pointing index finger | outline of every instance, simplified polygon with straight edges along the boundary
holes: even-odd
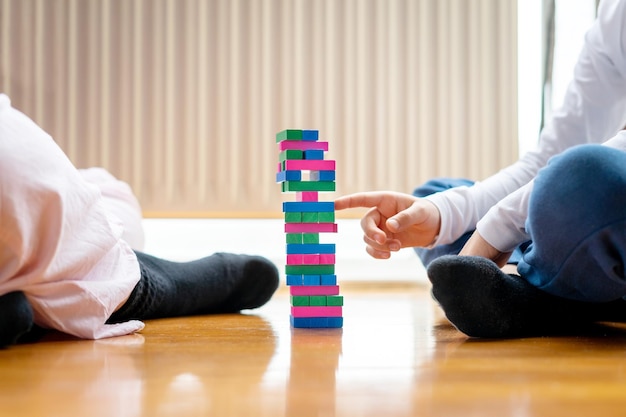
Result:
[[[361,192],[340,197],[335,200],[335,209],[339,210],[362,207],[369,208],[377,206],[380,202],[381,198],[381,193]]]

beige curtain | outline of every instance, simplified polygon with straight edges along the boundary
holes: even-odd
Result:
[[[274,180],[278,152],[273,135],[282,129],[318,129],[322,140],[331,142],[327,158],[337,160],[337,192],[326,197],[362,190],[388,189],[410,192],[415,186],[433,176],[463,176],[480,179],[517,159],[516,24],[516,0],[0,0],[0,90],[10,95],[12,102],[51,134],[78,167],[101,165],[131,184],[138,195],[147,216],[280,216],[283,196]]]

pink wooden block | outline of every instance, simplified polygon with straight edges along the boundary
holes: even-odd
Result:
[[[320,265],[320,254],[287,254],[287,265]]]
[[[335,160],[284,160],[285,166],[285,170],[310,170],[314,171],[325,170],[335,170]]]
[[[287,265],[301,265],[305,264],[303,259],[303,255],[301,254],[289,254],[287,255],[287,259],[286,261]]]
[[[285,233],[325,233],[323,232],[332,233],[337,233],[337,223],[285,223]]]
[[[291,315],[294,317],[342,317],[342,306],[301,306],[299,307],[291,307]]]
[[[339,295],[339,286],[337,285],[334,286],[324,285],[314,286],[290,286],[290,295],[301,295],[305,296],[316,295]]]
[[[320,263],[320,255],[318,254],[304,254],[303,257],[303,264],[306,265],[319,265]]]
[[[318,200],[318,192],[316,191],[313,191],[309,192],[296,192],[296,200],[299,202],[317,202]]]
[[[336,263],[336,259],[335,254],[320,254],[319,257],[319,264],[327,265],[330,264],[334,264]]]
[[[279,144],[279,151],[288,150],[321,150],[328,151],[328,142],[303,141],[280,141]]]

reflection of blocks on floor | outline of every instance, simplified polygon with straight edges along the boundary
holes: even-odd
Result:
[[[339,289],[335,272],[336,256],[336,244],[320,243],[320,233],[337,233],[334,202],[319,201],[319,192],[335,191],[335,160],[324,160],[324,154],[328,149],[328,142],[320,142],[318,130],[307,130],[287,129],[276,134],[279,151],[276,179],[281,185],[282,192],[296,192],[296,201],[283,203],[286,239],[286,259],[285,270],[287,284],[290,288],[291,297],[291,326],[302,328],[335,328],[343,326],[342,310],[343,306],[343,297],[339,295]]]

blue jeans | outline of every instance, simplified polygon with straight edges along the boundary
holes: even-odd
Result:
[[[538,172],[530,198],[528,218],[525,226],[531,240],[517,249],[521,255],[518,259],[518,271],[523,278],[541,290],[560,297],[587,302],[607,302],[626,297],[626,152],[598,145],[581,145],[572,148],[550,159],[549,164]],[[464,236],[453,244],[431,250],[415,249],[420,257],[424,256],[427,262],[444,253],[457,253],[463,245],[458,242],[468,238]]]

